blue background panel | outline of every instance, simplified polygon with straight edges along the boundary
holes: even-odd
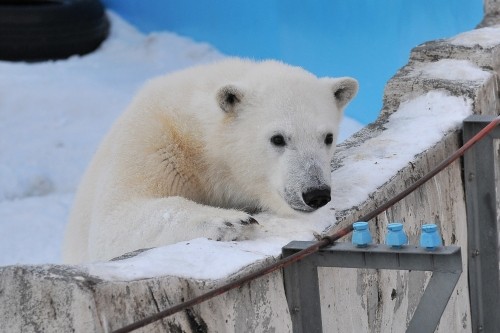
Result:
[[[315,1],[293,0],[215,0],[211,1],[201,0],[103,0],[105,5],[116,12],[144,32],[168,30],[202,42],[208,42],[227,55],[261,59],[272,58],[303,67],[319,76],[352,76],[360,81],[360,90],[358,96],[348,108],[347,115],[365,124],[375,120],[381,109],[383,91],[386,81],[408,62],[410,49],[426,41],[449,37],[474,28],[481,21],[483,14],[483,0],[321,0]]]

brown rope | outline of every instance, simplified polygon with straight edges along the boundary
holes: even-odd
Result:
[[[203,302],[228,291],[239,287],[246,283],[280,269],[288,266],[300,260],[326,246],[332,244],[339,239],[350,233],[353,229],[353,224],[350,225],[316,242],[311,246],[285,258],[283,258],[272,264],[247,275],[227,284],[165,310],[116,330],[112,333],[127,333],[169,316]],[[360,221],[369,221],[401,200],[459,158],[469,149],[489,133],[497,126],[500,125],[500,116],[498,116],[473,137],[469,140],[459,149],[412,185],[376,209],[358,219]]]

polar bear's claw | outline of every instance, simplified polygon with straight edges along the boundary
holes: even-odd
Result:
[[[242,220],[240,223],[244,225],[256,224],[259,225],[258,221],[254,219],[254,218],[250,216],[247,220]]]

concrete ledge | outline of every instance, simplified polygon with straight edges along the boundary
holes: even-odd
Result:
[[[248,268],[227,280],[207,281],[168,276],[132,281],[106,281],[89,275],[84,267],[54,265],[36,266],[9,266],[0,268],[0,316],[4,332],[109,332],[208,291],[270,262],[266,261]],[[291,324],[283,288],[281,272],[276,272],[198,306],[147,326],[136,332],[244,332],[248,331],[263,332],[291,332]]]
[[[101,280],[89,276],[81,269],[77,267],[54,265],[44,266],[9,266],[0,268],[0,313],[1,331],[7,332],[104,332],[98,315],[94,293],[94,288]]]
[[[498,45],[498,38],[500,34],[500,26],[496,25],[497,26],[487,27],[463,33],[449,39],[432,41],[425,43],[413,49],[410,56],[410,62],[417,61],[431,62],[443,59],[468,60],[480,67],[492,70],[498,73],[500,64],[500,45]]]

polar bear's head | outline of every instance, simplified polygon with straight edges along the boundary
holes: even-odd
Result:
[[[357,81],[351,78],[318,78],[302,69],[268,61],[258,67],[238,81],[226,84],[218,89],[216,99],[219,108],[225,113],[221,133],[224,143],[224,159],[237,181],[233,196],[242,200],[236,205],[251,210],[267,210],[275,213],[288,215],[294,212],[311,212],[323,206],[330,201],[331,184],[330,165],[339,129],[343,109],[357,93],[358,86]]]

